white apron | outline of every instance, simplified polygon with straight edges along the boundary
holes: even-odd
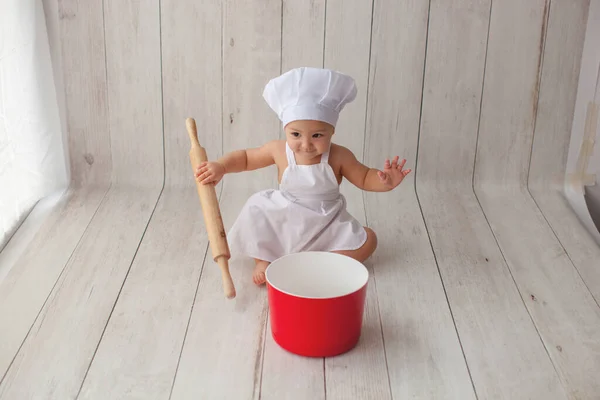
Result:
[[[293,152],[286,141],[286,151],[288,166],[283,173],[279,189],[267,189],[254,194],[248,199],[227,235],[227,239],[232,255],[239,254],[271,262],[282,256],[295,252],[312,251],[354,250],[360,248],[366,241],[367,235],[362,225],[346,211],[346,199],[340,192],[335,174],[328,162],[329,150],[323,154],[319,164],[309,165],[297,165]]]

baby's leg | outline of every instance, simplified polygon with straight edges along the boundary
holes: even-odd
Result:
[[[264,284],[266,280],[265,275],[266,268],[267,268],[270,263],[270,262],[263,260],[258,259],[254,259],[256,264],[255,267],[253,274],[253,280],[256,285],[260,285]]]
[[[359,248],[355,250],[344,250],[334,251],[332,252],[348,256],[357,260],[363,262],[372,255],[375,250],[377,246],[377,238],[375,232],[371,229],[367,227],[364,227],[367,233],[367,239],[365,243]]]

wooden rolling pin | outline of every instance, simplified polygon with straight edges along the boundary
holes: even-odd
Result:
[[[210,244],[213,260],[218,263],[221,271],[224,292],[226,297],[229,299],[235,298],[236,294],[235,288],[229,270],[228,261],[230,258],[230,252],[216,194],[215,187],[213,184],[203,184],[195,180]],[[199,144],[196,125],[194,118],[186,118],[186,125],[190,140],[191,146],[189,154],[191,164],[194,177],[197,166],[203,162],[208,161],[207,155],[205,149]]]

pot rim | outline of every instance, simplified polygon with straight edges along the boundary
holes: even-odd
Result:
[[[368,283],[370,276],[369,271],[363,263],[348,256],[336,253],[324,251],[306,251],[302,252],[292,253],[283,256],[271,262],[265,271],[266,284],[273,289],[279,292],[295,298],[317,300],[328,300],[337,299],[352,295],[364,290]],[[349,262],[354,264],[365,273],[364,282],[357,288],[343,293],[339,295],[331,296],[312,296],[296,294],[281,288],[273,284],[269,276],[269,270],[272,266],[282,262],[289,258],[300,257],[306,256],[308,254],[327,254],[328,257],[332,257],[343,258],[345,262]]]

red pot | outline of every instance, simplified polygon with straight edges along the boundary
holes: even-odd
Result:
[[[285,350],[299,355],[311,357],[329,357],[341,354],[350,350],[356,345],[360,338],[368,278],[368,271],[362,263],[347,256],[328,252],[301,252],[287,255],[276,260],[269,265],[266,271],[271,330],[275,342]]]

